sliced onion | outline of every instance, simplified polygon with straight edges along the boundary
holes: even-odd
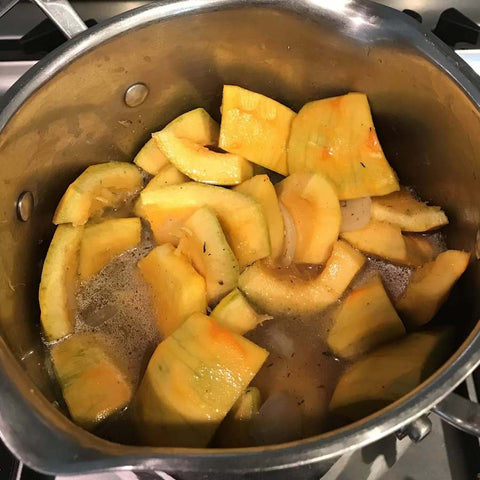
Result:
[[[344,232],[357,230],[363,227],[370,222],[371,199],[370,197],[365,197],[354,199],[341,201],[340,204],[342,219],[340,228],[340,232]]]
[[[270,325],[267,335],[269,350],[277,354],[281,357],[288,359],[292,357],[295,352],[295,345],[293,339],[285,332],[281,330],[275,325]]]
[[[284,239],[283,252],[279,260],[279,264],[282,266],[289,266],[293,261],[294,256],[296,247],[296,231],[294,223],[292,217],[288,211],[280,201],[279,203],[279,207],[283,217],[284,225]]]
[[[254,418],[251,428],[251,434],[257,444],[264,445],[271,445],[295,440],[300,438],[302,433],[302,421],[301,410],[293,396],[285,392],[276,392],[269,396],[267,400],[262,405],[258,413]]]

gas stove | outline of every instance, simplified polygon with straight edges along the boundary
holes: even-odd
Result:
[[[430,419],[433,425],[426,425],[423,434],[430,433],[415,445],[408,435],[401,439],[393,436],[349,454],[342,456],[322,480],[451,480],[480,478],[480,448],[479,439],[460,432],[432,415]],[[25,0],[12,8],[0,21],[0,98],[15,81],[41,58],[66,40],[36,6]],[[458,53],[480,76],[480,0],[387,0],[379,2],[399,10],[421,22]],[[123,12],[150,2],[145,1],[73,1],[72,4],[84,21],[90,26]],[[46,480],[55,478],[34,472],[17,460],[0,442],[0,480]],[[58,477],[54,480],[176,480],[162,472],[116,472],[77,477]],[[456,392],[478,403],[480,392],[480,371],[476,371]],[[7,1],[0,0],[0,10]]]

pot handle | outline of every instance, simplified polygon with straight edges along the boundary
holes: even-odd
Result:
[[[465,432],[475,436],[480,437],[480,405],[462,397],[455,393],[451,393],[431,410],[435,413],[443,420],[453,426]]]
[[[42,10],[55,24],[65,36],[69,39],[87,29],[88,28],[71,5],[68,0],[32,0],[32,2],[39,6]],[[11,9],[15,5],[20,1],[18,0],[0,0],[0,18]]]

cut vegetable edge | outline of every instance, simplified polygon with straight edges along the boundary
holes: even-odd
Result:
[[[93,333],[76,333],[52,347],[51,354],[55,373],[72,418],[75,422],[88,430],[90,430],[110,416],[118,412],[130,402],[132,395],[132,386],[125,369],[114,357],[110,348]],[[103,388],[98,388],[99,384]]]
[[[344,241],[338,240],[334,246],[330,257],[321,273],[312,280],[293,279],[288,275],[279,276],[274,269],[268,268],[261,262],[257,262],[248,268],[240,275],[239,288],[249,301],[262,311],[272,315],[287,315],[314,314],[322,311],[337,301],[349,286],[353,279],[362,268],[366,260],[364,256]]]
[[[126,251],[136,246],[141,240],[141,230],[142,228],[140,218],[122,218],[108,219],[96,224],[85,225],[80,245],[78,270],[81,281],[85,282],[98,273],[117,256]]]
[[[219,146],[225,150],[243,157],[252,162],[284,175],[288,174],[286,149],[292,121],[295,116],[295,112],[277,101],[263,95],[235,85],[224,85],[222,99],[222,118],[220,130]]]
[[[434,206],[430,206],[423,202],[418,200],[406,189],[402,187],[399,191],[384,196],[372,198],[372,218],[376,220],[390,223],[399,227],[403,231],[420,233],[437,229],[448,224],[448,219],[440,207]]]
[[[219,126],[203,108],[198,108],[187,112],[177,117],[164,127],[163,131],[169,131],[180,137],[189,138],[197,143],[204,145],[217,145],[219,133]],[[152,137],[142,148],[134,159],[134,163],[150,174],[157,175],[162,167],[168,164],[168,159],[158,147]]]
[[[389,298],[383,286],[380,276],[376,274],[365,283],[351,292],[343,302],[335,316],[329,330],[327,342],[336,357],[348,359],[359,356],[381,345],[405,335],[405,328]]]
[[[426,324],[431,321],[448,297],[449,294],[454,285],[462,275],[468,266],[470,254],[462,251],[452,250],[448,250],[441,253],[431,262],[427,263],[413,272],[412,276],[402,297],[397,301],[396,305],[403,319],[410,328],[417,328]]]
[[[103,213],[106,208],[116,208],[125,200],[136,193],[142,188],[143,180],[141,173],[138,167],[130,163],[124,162],[109,162],[90,166],[71,183],[62,197],[56,209],[53,219],[53,224],[71,223],[75,226],[83,225],[92,217]]]
[[[142,192],[135,206],[135,213],[150,222],[156,241],[162,241],[165,233],[162,229],[166,221],[174,223],[176,227],[197,209],[203,206],[209,206],[214,210],[221,224],[226,237],[239,263],[241,269],[261,258],[267,257],[270,253],[270,242],[268,229],[261,205],[251,198],[238,192],[224,188],[195,182],[190,182],[183,184],[156,188],[146,192]]]
[[[250,304],[238,288],[235,288],[219,302],[210,315],[214,320],[222,326],[240,335],[242,335],[258,326],[265,321],[274,318],[269,315],[258,313]]]
[[[58,340],[73,332],[74,324],[74,311],[75,307],[74,294],[77,278],[78,256],[79,247],[84,227],[74,227],[67,224],[58,226],[56,230],[48,251],[43,267],[39,291],[39,299],[41,314],[41,321],[45,337],[50,341]]]
[[[224,296],[237,285],[239,274],[239,264],[227,241],[220,223],[213,209],[205,205],[199,209],[186,220],[181,228],[181,235],[177,251],[185,255],[196,269],[205,279],[208,303],[211,305],[215,304]]]
[[[275,188],[267,174],[254,175],[251,179],[246,180],[234,188],[235,191],[249,196],[258,202],[262,206],[269,232],[271,247],[271,253],[269,259],[273,262],[278,259],[282,253],[284,242],[284,221]]]
[[[183,324],[182,323],[194,313],[204,313],[207,309],[207,300],[205,280],[194,268],[185,256],[176,251],[172,244],[164,244],[154,248],[149,254],[138,262],[137,266],[142,276],[149,287],[150,295],[156,316],[157,327],[164,337],[167,337]]]
[[[298,172],[289,176],[276,185],[278,199],[290,215],[295,226],[296,236],[295,252],[293,262],[299,263],[322,264],[326,262],[338,237],[341,221],[341,214],[339,201],[335,189],[330,181],[320,173]]]
[[[154,133],[153,137],[159,148],[173,165],[185,175],[196,181],[209,184],[230,186],[239,184],[245,180],[252,177],[253,171],[252,165],[246,160],[240,156],[228,153],[221,153],[212,151],[207,148],[188,139],[175,136],[172,132],[167,131],[163,131],[158,133]]]

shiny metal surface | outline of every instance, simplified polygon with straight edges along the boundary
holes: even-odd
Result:
[[[1,0],[0,3],[0,17],[7,13],[9,10],[19,2],[19,0]]]
[[[411,423],[400,430],[397,434],[397,438],[401,440],[407,436],[412,442],[417,443],[421,441],[427,436],[429,435],[432,429],[432,423],[428,416],[429,415],[423,415],[415,420]]]
[[[397,12],[366,1],[272,0],[237,0],[183,1],[170,4],[156,3],[125,14],[79,35],[35,66],[7,93],[0,116],[0,166],[2,187],[0,232],[3,248],[0,253],[0,324],[3,338],[0,342],[1,438],[28,464],[44,471],[69,474],[117,468],[160,469],[184,479],[207,475],[264,479],[267,471],[278,478],[318,478],[340,454],[359,448],[395,432],[415,420],[444,398],[480,362],[479,303],[480,270],[474,261],[452,299],[451,312],[460,327],[459,346],[448,362],[419,388],[380,413],[341,429],[288,445],[238,450],[204,450],[134,447],[110,443],[85,432],[68,421],[51,402],[54,397],[47,371],[43,368],[36,295],[42,260],[53,230],[50,223],[53,210],[67,184],[88,164],[111,160],[129,160],[151,132],[187,109],[202,106],[218,117],[221,87],[225,83],[237,83],[275,98],[296,109],[308,100],[353,90],[368,93],[380,138],[388,158],[405,183],[411,185],[425,198],[445,207],[451,221],[449,232],[450,247],[472,250],[480,223],[480,144],[479,81],[470,68],[412,20]],[[37,202],[36,213],[29,223],[18,222],[12,206],[19,191],[32,190]],[[133,110],[122,101],[126,87],[140,81],[150,86],[149,100]]]
[[[34,199],[33,195],[30,191],[26,191],[21,193],[17,201],[17,206],[16,204],[17,211],[17,215],[19,219],[25,222],[29,220],[33,212],[34,206]]]
[[[480,437],[480,405],[464,398],[457,394],[452,393],[433,408],[433,411],[440,416],[443,420],[452,425],[467,433]]]
[[[0,98],[5,94],[12,84],[16,81],[28,70],[37,62],[35,61],[12,61],[8,62],[0,62]]]
[[[11,9],[7,14],[0,18],[0,40],[20,38],[46,18],[43,12],[34,4],[30,2],[21,2]],[[134,8],[151,3],[147,0],[136,1],[120,0],[103,0],[85,1],[73,0],[71,3],[83,20],[94,19],[99,22]]]
[[[71,38],[87,29],[87,27],[72,6],[67,0],[32,0],[57,26],[60,30],[67,38]]]
[[[127,88],[125,93],[124,100],[125,104],[130,107],[136,107],[141,105],[146,99],[149,93],[149,89],[145,84],[141,83],[136,83]]]

